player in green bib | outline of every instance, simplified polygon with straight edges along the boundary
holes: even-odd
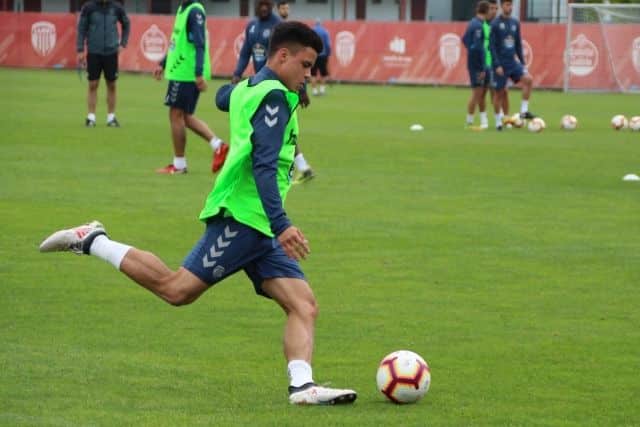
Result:
[[[226,85],[219,90],[216,99],[218,107],[230,113],[231,136],[228,157],[200,214],[200,219],[206,223],[205,232],[177,271],[172,271],[156,255],[107,238],[104,226],[96,221],[73,228],[57,231],[39,245],[42,252],[65,251],[96,256],[110,263],[134,281],[170,304],[182,305],[191,303],[216,283],[240,270],[244,271],[251,281],[257,294],[273,299],[287,315],[283,342],[289,380],[289,401],[293,404],[311,404],[324,405],[353,403],[357,396],[356,391],[318,386],[314,381],[311,365],[317,307],[315,296],[298,263],[310,253],[309,245],[301,230],[292,224],[284,209],[284,200],[291,184],[295,147],[298,135],[297,109],[299,102],[298,90],[310,76],[310,70],[323,46],[318,34],[302,22],[287,22],[276,25],[272,34],[266,65],[254,76],[235,85]]]
[[[206,123],[194,115],[200,92],[207,90],[207,82],[211,76],[211,69],[205,10],[202,4],[195,0],[183,0],[178,9],[167,55],[154,71],[154,77],[159,80],[164,76],[169,82],[165,102],[169,109],[169,115],[174,154],[173,162],[155,171],[164,174],[183,174],[187,172],[186,149],[186,128],[190,129],[205,140],[211,147],[214,153],[212,171],[216,173],[224,161],[229,146],[215,135]]]

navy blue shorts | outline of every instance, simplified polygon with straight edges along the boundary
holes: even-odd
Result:
[[[304,275],[297,261],[292,259],[287,256],[276,238],[269,237],[250,227],[236,221],[231,217],[218,215],[208,220],[204,234],[183,262],[183,267],[198,277],[208,285],[213,285],[227,277],[242,269],[253,283],[254,288],[257,294],[268,297],[262,290],[262,285],[265,280],[275,278],[295,278],[305,280]]]
[[[523,66],[519,62],[514,64],[510,64],[502,67],[504,72],[502,76],[499,76],[493,69],[494,77],[494,86],[496,90],[500,90],[506,87],[508,78],[510,79],[515,83],[519,82],[519,81],[524,74],[524,70]]]
[[[481,87],[488,87],[491,80],[492,71],[487,69],[483,70],[474,70],[468,69],[470,80],[470,85],[472,88]],[[485,73],[484,78],[480,80],[480,73],[484,71]]]
[[[200,93],[195,82],[182,82],[170,80],[168,86],[167,94],[166,95],[164,105],[179,109],[190,115],[194,114]]]

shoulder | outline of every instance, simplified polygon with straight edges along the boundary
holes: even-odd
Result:
[[[92,0],[91,0],[87,2],[82,6],[81,11],[82,14],[87,14],[89,13],[96,8],[96,2]]]

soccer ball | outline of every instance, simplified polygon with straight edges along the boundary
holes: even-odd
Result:
[[[640,131],[640,116],[633,116],[629,121],[629,128],[633,131]]]
[[[534,133],[538,133],[545,129],[546,128],[546,124],[543,119],[539,117],[535,117],[528,122],[528,129],[529,131]]]
[[[627,118],[623,115],[615,115],[611,120],[611,124],[612,128],[616,130],[620,130],[625,128],[628,127],[628,122]]]
[[[389,354],[383,358],[379,365],[376,377],[377,385],[378,389],[390,400],[395,403],[414,403],[421,399],[427,392],[429,388],[431,380],[430,368],[422,357],[415,353],[407,350],[400,350]]]
[[[564,115],[561,120],[561,128],[565,130],[575,130],[577,127],[577,120],[575,116],[571,115]]]
[[[516,113],[510,117],[509,121],[512,125],[512,126],[516,128],[520,128],[523,127],[524,123],[524,120],[521,118],[519,113]]]

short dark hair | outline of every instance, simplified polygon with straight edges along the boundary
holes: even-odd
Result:
[[[485,0],[480,0],[476,6],[476,13],[482,14],[486,14],[489,10],[489,2]]]
[[[289,3],[289,1],[282,0],[284,1],[278,1],[277,4],[278,7],[282,5],[285,5]]]
[[[277,24],[273,29],[269,44],[269,57],[273,56],[278,49],[294,45],[298,45],[304,47],[310,47],[315,50],[318,54],[323,50],[323,45],[322,41],[316,32],[311,29],[308,25],[298,21],[289,21]]]
[[[492,4],[493,5],[497,5],[497,0],[487,0],[490,5]]]

